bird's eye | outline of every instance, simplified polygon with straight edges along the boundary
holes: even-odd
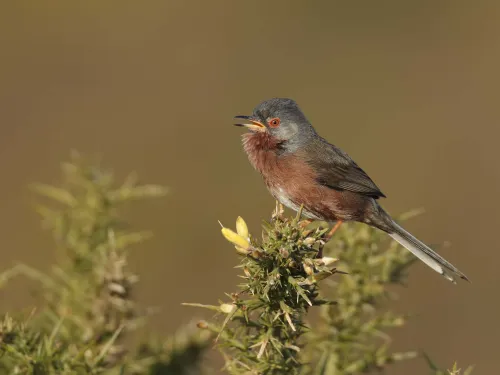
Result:
[[[279,126],[280,124],[280,119],[278,118],[273,118],[269,120],[268,121],[269,126],[275,128]]]

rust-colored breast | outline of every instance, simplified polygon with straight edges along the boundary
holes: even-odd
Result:
[[[280,154],[279,149],[279,143],[266,133],[250,133],[244,135],[243,140],[244,148],[253,167],[261,173],[268,188],[272,195],[282,203],[292,209],[296,210],[303,205],[305,215],[309,217],[328,221],[341,220],[361,220],[368,202],[365,197],[358,194],[346,191],[338,191],[317,183],[317,175],[311,166],[293,154],[288,153]]]

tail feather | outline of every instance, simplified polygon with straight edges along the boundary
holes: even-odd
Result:
[[[391,226],[393,230],[388,233],[395,240],[412,253],[427,265],[442,275],[447,279],[455,283],[454,276],[457,276],[467,281],[469,281],[465,275],[445,259],[400,226],[393,221]]]

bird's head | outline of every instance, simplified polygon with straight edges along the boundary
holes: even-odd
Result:
[[[316,133],[294,100],[283,98],[276,98],[264,101],[255,108],[252,115],[241,115],[235,116],[235,118],[247,120],[247,122],[233,125],[245,127],[252,132],[259,133],[267,133],[279,142],[296,141],[305,140]]]

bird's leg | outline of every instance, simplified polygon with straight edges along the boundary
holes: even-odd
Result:
[[[332,238],[334,234],[339,228],[343,222],[342,220],[337,220],[336,224],[333,227],[328,233],[325,237],[326,242],[327,242]]]
[[[328,242],[333,236],[333,235],[339,228],[343,222],[342,220],[337,220],[336,224],[333,227],[326,235],[325,238],[325,242]],[[317,257],[320,258],[324,257],[323,256],[323,246],[325,245],[321,245],[319,249]]]

